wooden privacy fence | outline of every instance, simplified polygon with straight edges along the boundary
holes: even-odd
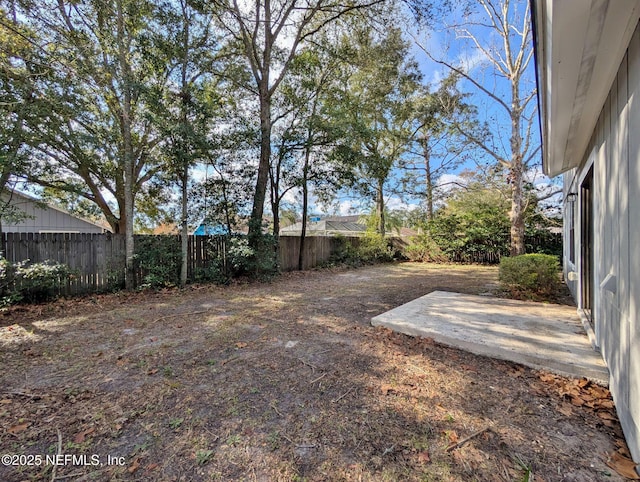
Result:
[[[67,281],[66,286],[61,286],[60,291],[66,294],[73,294],[104,291],[114,288],[122,283],[124,279],[124,236],[108,234],[45,233],[2,233],[2,253],[7,260],[14,263],[25,261],[32,263],[51,261],[67,265],[74,273],[73,277]]]
[[[313,268],[329,260],[330,256],[339,249],[342,249],[347,243],[357,247],[362,238],[356,237],[346,237],[310,236],[305,238],[304,249],[304,262],[302,268],[304,270]],[[297,236],[281,236],[279,239],[279,266],[282,271],[290,271],[298,269],[298,265],[300,246],[300,238]]]
[[[123,234],[33,233],[3,233],[0,238],[2,255],[9,261],[14,263],[27,260],[31,263],[50,261],[67,265],[75,275],[59,289],[61,294],[76,294],[107,291],[124,286],[125,264],[125,243]],[[224,268],[228,258],[229,238],[222,236],[191,236],[188,240],[188,280],[195,281],[200,273],[213,267],[214,263]],[[163,254],[168,269],[180,269],[180,236],[135,235],[134,240],[140,258],[152,251]],[[353,244],[360,242],[358,238],[307,237],[305,241],[305,261],[303,269],[309,269],[327,261],[333,252],[348,243]],[[280,242],[279,264],[281,270],[288,271],[298,269],[299,237],[281,237]],[[142,283],[147,273],[137,262],[136,276],[138,284]]]

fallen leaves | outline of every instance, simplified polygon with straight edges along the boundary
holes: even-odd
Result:
[[[573,415],[574,411],[571,404],[564,402],[562,402],[557,408],[558,411],[562,414],[568,417]]]
[[[617,452],[611,454],[607,454],[608,456],[606,461],[606,465],[613,469],[620,475],[633,480],[640,480],[640,476],[636,470],[637,465],[630,459],[624,456]]]
[[[388,384],[382,384],[380,388],[381,393],[386,396],[387,395],[392,392],[394,392],[396,391],[392,385]]]
[[[589,472],[593,454],[618,449],[613,445],[602,445],[616,437],[602,425],[605,420],[618,424],[606,398],[599,398],[584,381],[577,385],[551,377],[552,387],[535,380],[530,369],[461,352],[432,342],[372,328],[356,303],[362,299],[371,306],[403,304],[417,289],[415,279],[400,283],[374,278],[346,290],[341,275],[314,274],[293,277],[296,283],[209,288],[200,293],[181,292],[173,298],[153,293],[104,298],[105,308],[88,313],[94,331],[86,330],[84,307],[65,310],[83,317],[58,326],[55,336],[44,337],[38,346],[39,360],[20,349],[9,352],[5,387],[35,391],[43,400],[32,395],[0,394],[4,438],[40,446],[54,442],[56,426],[65,431],[65,444],[85,444],[75,451],[85,454],[88,443],[104,454],[118,447],[131,448],[125,464],[97,477],[160,480],[176,473],[188,480],[200,479],[206,471],[225,479],[248,479],[257,472],[267,479],[295,479],[298,467],[291,454],[301,457],[309,473],[324,471],[327,480],[374,480],[384,472],[392,480],[408,478],[441,480],[444,469],[456,480],[492,480],[504,476],[505,480],[522,480],[522,469],[508,474],[510,452],[521,449],[526,460],[539,460],[535,480],[557,480],[557,467]],[[555,419],[566,416],[562,427],[576,444],[570,461],[557,447]],[[216,453],[215,464],[204,470],[196,460],[184,456],[203,444]],[[266,302],[255,303],[256,293],[276,291],[289,305],[271,309]],[[309,450],[307,443],[323,447],[318,453],[352,453],[354,457],[333,457],[326,463]],[[234,463],[243,447],[270,447],[251,454],[242,468]],[[16,435],[7,434],[7,427],[27,421],[32,424]],[[181,430],[172,429],[165,421],[167,416],[184,418]],[[489,424],[497,418],[496,431],[473,437],[478,429]],[[181,318],[170,317],[154,325],[148,320],[179,311]],[[616,474],[601,457],[595,470]],[[283,347],[292,338],[300,341],[295,350],[270,349]],[[207,308],[209,315],[183,316],[186,311]],[[475,289],[467,276],[457,276],[455,283],[469,283],[469,292]],[[225,443],[236,432],[243,442],[233,445]],[[222,322],[229,312],[242,323]],[[322,302],[321,291],[340,298]],[[25,470],[23,478],[37,479],[38,474]],[[135,328],[134,336],[123,337],[122,330]],[[79,478],[88,478],[95,469],[88,467]],[[443,277],[436,280],[437,286],[449,286]],[[570,401],[579,398],[585,403],[579,408]],[[269,319],[257,332],[254,323]],[[541,443],[523,444],[522,437]],[[586,404],[599,407],[593,414]],[[546,410],[555,403],[555,414]],[[566,390],[561,399],[555,391]],[[315,285],[317,276],[325,285]]]
[[[136,472],[139,469],[140,465],[140,457],[135,457],[131,464],[128,468],[128,472],[132,474]]]
[[[590,381],[585,378],[570,380],[551,374],[545,373],[538,377],[544,382],[553,385],[560,396],[567,401],[562,403],[557,410],[564,415],[571,416],[573,413],[571,406],[580,407],[586,407],[594,410],[606,426],[613,426],[617,418],[614,403],[609,390]]]
[[[418,463],[423,464],[427,464],[431,462],[431,460],[430,455],[428,451],[422,451],[418,453],[417,458]]]
[[[25,423],[18,424],[13,426],[8,429],[7,428],[7,432],[13,435],[15,435],[21,432],[22,432],[28,428],[30,424],[29,422],[25,422]]]
[[[86,438],[86,436],[91,434],[95,431],[95,427],[91,427],[87,429],[78,433],[74,438],[74,443],[79,444],[84,443]]]

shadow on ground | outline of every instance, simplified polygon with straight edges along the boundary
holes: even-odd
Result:
[[[476,294],[496,289],[495,268],[401,264],[346,271],[323,271],[288,274],[272,283],[229,287],[197,287],[184,291],[100,297],[56,303],[37,312],[19,312],[4,322],[0,337],[4,370],[0,375],[0,448],[2,453],[98,455],[102,464],[110,457],[123,457],[124,465],[64,465],[56,467],[56,477],[90,480],[516,480],[532,470],[538,480],[602,480],[621,480],[603,464],[604,451],[614,451],[620,434],[617,421],[604,419],[587,406],[567,408],[565,401],[532,370],[370,327],[369,318],[436,289]],[[52,480],[53,465],[0,467],[0,480]]]

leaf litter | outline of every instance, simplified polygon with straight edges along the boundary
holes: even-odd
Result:
[[[54,454],[60,437],[64,454],[123,457],[124,465],[55,467],[0,467],[0,481],[52,479],[188,481],[221,480],[395,480],[482,481],[541,480],[621,481],[635,473],[608,390],[585,380],[573,380],[506,362],[476,355],[368,325],[370,317],[438,289],[474,294],[497,290],[497,271],[494,267],[405,264],[378,265],[357,270],[324,270],[286,274],[275,281],[226,287],[196,286],[183,290],[95,295],[31,307],[14,307],[0,313],[0,350],[4,368],[0,375],[0,452],[26,454]]]

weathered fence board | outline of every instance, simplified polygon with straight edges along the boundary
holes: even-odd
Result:
[[[305,270],[318,266],[328,261],[331,256],[339,247],[345,243],[355,245],[360,242],[360,238],[356,237],[341,237],[341,238],[326,236],[311,236],[305,238],[304,249],[304,258],[302,269]],[[300,238],[296,236],[283,236],[279,238],[279,266],[282,271],[298,270],[300,246]]]
[[[60,294],[66,295],[107,291],[124,286],[125,266],[125,239],[123,234],[35,233],[2,233],[1,238],[4,258],[14,263],[21,262],[35,263],[49,261],[67,265],[74,272],[74,276],[59,288]],[[188,240],[188,279],[192,281],[197,280],[200,273],[210,268],[214,261],[226,267],[228,251],[228,239],[223,236],[191,236]],[[332,253],[345,243],[357,245],[359,238],[339,238],[314,236],[305,239],[305,253],[303,269],[310,269],[329,260]],[[296,237],[280,237],[279,266],[282,271],[297,270],[300,245],[300,239]],[[137,242],[152,241],[159,236],[137,235],[133,238]],[[146,274],[141,268],[136,273],[137,282],[142,283]],[[179,251],[180,237],[175,235],[175,246]]]

